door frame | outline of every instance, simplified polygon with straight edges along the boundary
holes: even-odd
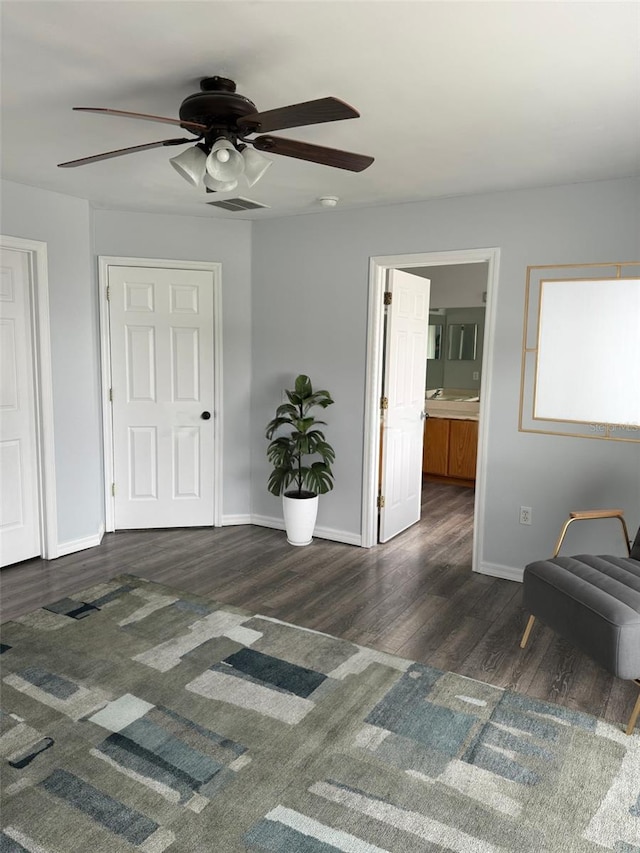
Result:
[[[363,547],[372,547],[378,544],[377,529],[377,500],[379,485],[379,400],[381,395],[384,340],[384,310],[383,299],[388,269],[434,266],[444,266],[473,263],[488,263],[484,345],[482,363],[482,391],[480,398],[478,455],[475,496],[472,571],[479,571],[482,564],[485,496],[486,490],[486,466],[488,439],[488,417],[491,392],[494,335],[495,331],[500,248],[492,247],[471,249],[371,257],[369,267],[369,297],[365,392],[364,454],[363,463],[361,543]]]
[[[36,450],[36,465],[37,469],[40,548],[42,560],[52,560],[58,556],[57,508],[56,497],[53,389],[52,375],[47,243],[5,235],[0,235],[0,249],[20,251],[27,255],[29,270],[30,323],[32,336],[32,352],[34,377]]]
[[[201,270],[211,272],[213,276],[213,419],[213,452],[214,456],[213,473],[213,527],[222,526],[223,429],[222,358],[222,264],[218,262],[112,256],[98,256],[99,268],[98,272],[101,358],[101,383],[104,472],[105,532],[115,532],[115,501],[112,489],[115,468],[112,411],[110,396],[111,382],[111,355],[108,300],[107,295],[109,268],[115,266],[174,269]]]

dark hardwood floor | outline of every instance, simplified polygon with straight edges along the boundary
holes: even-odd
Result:
[[[610,675],[538,623],[525,650],[518,648],[526,617],[522,610],[520,584],[471,572],[473,490],[461,487],[424,483],[422,521],[388,543],[367,549],[317,539],[305,549],[288,546],[284,532],[251,526],[120,532],[106,535],[99,547],[47,562],[36,558],[0,571],[0,618],[5,621],[120,573],[133,574],[362,644],[590,713],[619,724],[629,717],[638,689]]]

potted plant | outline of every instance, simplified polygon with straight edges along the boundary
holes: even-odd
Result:
[[[334,486],[331,465],[335,458],[334,450],[327,442],[323,433],[317,426],[326,424],[309,412],[316,407],[325,408],[334,402],[326,390],[313,390],[311,381],[307,375],[300,375],[296,378],[294,390],[285,390],[289,402],[281,404],[266,429],[266,438],[271,440],[267,450],[267,456],[273,467],[268,483],[268,490],[275,495],[282,495],[285,526],[288,543],[298,546],[311,544],[317,514],[318,496],[331,490]]]

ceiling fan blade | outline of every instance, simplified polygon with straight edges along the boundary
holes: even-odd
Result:
[[[177,125],[189,130],[196,132],[207,130],[207,126],[197,122],[187,121],[165,117],[126,111],[104,108],[73,107],[73,111],[81,111],[133,118]]]
[[[267,135],[262,135],[251,141],[258,150],[304,160],[356,172],[363,171],[375,161],[373,157],[312,144],[305,142]]]
[[[262,112],[253,113],[240,117],[237,122],[239,128],[247,128],[247,132],[256,132],[267,133],[271,131],[320,123],[359,117],[358,111],[343,101],[334,97],[323,98]]]
[[[194,140],[186,138],[182,139],[170,139],[114,150],[91,156],[61,163],[57,165],[63,168],[80,166],[86,164],[116,157],[139,151],[149,150],[154,148],[192,143]]]

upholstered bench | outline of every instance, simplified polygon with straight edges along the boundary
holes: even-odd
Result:
[[[536,617],[616,676],[635,681],[640,687],[640,529],[631,549],[621,510],[572,512],[561,534],[552,558],[531,563],[525,567],[523,583],[523,607],[531,614],[521,642],[524,649]],[[568,526],[572,521],[606,517],[618,518],[622,525],[629,556],[595,555],[557,556]],[[631,734],[640,713],[640,695],[628,723],[627,734]]]

